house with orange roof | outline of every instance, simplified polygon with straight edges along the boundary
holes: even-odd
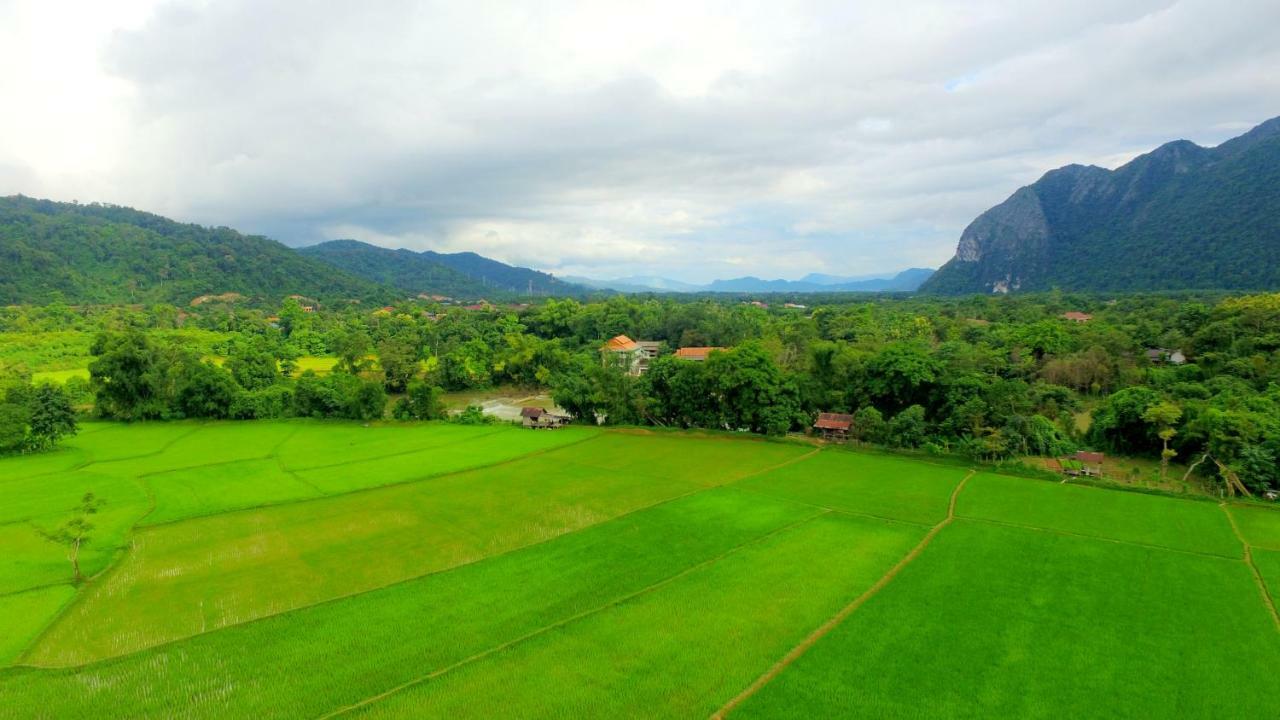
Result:
[[[711,352],[727,350],[723,347],[687,347],[677,349],[674,356],[679,359],[700,362],[706,361]]]
[[[619,335],[610,339],[601,347],[602,361],[607,364],[613,362],[627,369],[628,374],[635,376],[643,375],[648,369],[650,361],[658,356],[661,343],[654,341],[635,341],[625,335]]]
[[[1061,317],[1067,320],[1078,323],[1086,323],[1094,318],[1091,314],[1075,311],[1070,311],[1062,314]]]

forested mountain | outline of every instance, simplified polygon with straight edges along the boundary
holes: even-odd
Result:
[[[301,254],[318,259],[358,276],[414,293],[428,292],[469,297],[515,295],[557,296],[586,294],[590,289],[563,281],[549,274],[525,268],[511,266],[470,252],[445,254],[428,251],[419,253],[404,249],[388,249],[353,240],[335,240],[300,249]]]
[[[185,305],[198,296],[230,293],[275,302],[290,294],[333,300],[358,299],[382,300],[398,293],[299,254],[284,245],[264,237],[244,235],[233,230],[178,223],[156,215],[118,206],[73,204],[16,196],[0,198],[0,304],[81,303],[137,303],[166,302]]]
[[[353,240],[336,240],[298,249],[299,253],[360,277],[413,293],[426,293],[467,297],[483,295],[483,287],[463,274],[410,250],[382,248]]]
[[[1056,288],[1079,290],[1264,289],[1280,288],[1280,118],[1275,118],[1215,148],[1205,148],[1184,140],[1170,142],[1112,171],[1094,166],[1070,165],[1050,172],[974,220],[962,233],[955,256],[920,288],[924,292],[951,293],[1029,291]]]

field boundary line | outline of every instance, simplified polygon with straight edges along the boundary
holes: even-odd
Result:
[[[455,444],[464,444],[503,433],[507,428],[500,427],[456,442],[445,442],[429,445],[407,450],[398,451],[372,457],[311,466],[290,468],[295,471],[304,471],[329,469],[395,457],[400,457]]]
[[[113,662],[119,659],[171,646],[205,635],[233,628],[247,626],[317,607],[341,602],[360,596],[385,590],[502,557],[539,546],[614,521],[703,493],[720,489],[725,486],[705,487],[698,486],[687,492],[627,511],[618,515],[553,536],[461,563],[393,581],[382,585],[328,598],[315,602],[239,622],[224,625],[207,631],[165,641],[134,650],[76,664],[54,665],[35,665],[27,663],[13,663],[10,667],[21,667],[45,670],[87,669],[96,665]],[[106,573],[118,569],[113,564],[88,580],[93,581]],[[75,599],[80,600],[79,591]],[[119,550],[127,550],[124,545]]]
[[[929,530],[921,540],[874,584],[816,629],[747,687],[710,716],[714,720],[720,720],[770,682],[806,653],[819,641],[837,627],[850,615],[858,609],[892,581],[903,569],[922,553],[942,529],[952,523],[955,518],[955,509],[958,497],[968,481],[977,471],[971,469],[957,485],[951,494],[947,516]]]
[[[728,485],[727,488],[771,499],[789,502],[826,511],[837,514],[898,523],[924,528],[930,528],[937,523],[932,523],[908,520],[858,511],[836,508],[799,500],[771,493],[764,492],[757,489]]]
[[[221,626],[208,631],[169,640],[126,652],[81,663],[58,665],[35,665],[22,662],[26,656],[19,657],[11,666],[44,669],[81,669],[177,644],[206,634],[267,621],[274,618],[380,591],[536,547],[638,513],[682,500],[698,494],[731,487],[734,482],[801,461],[817,453],[821,449],[815,449],[796,457],[752,472],[719,485],[706,486],[690,481],[693,488],[686,492],[553,536],[447,567],[400,579],[386,584],[332,597],[243,621]],[[600,432],[565,444],[493,463],[386,485],[360,489],[349,492],[263,505],[201,516],[205,518],[255,510],[342,497],[357,493],[369,492],[512,463],[607,436],[609,432]],[[124,543],[116,549],[115,555],[101,571],[88,579],[45,631],[62,621],[72,607],[82,601],[85,594],[80,590],[119,568],[118,555],[132,552],[136,535],[149,532],[153,529],[200,518],[196,517],[140,526],[141,520],[154,509],[154,504],[130,529]],[[153,504],[154,500],[149,483],[130,478],[142,485]],[[28,652],[43,639],[43,633],[31,645]]]
[[[1181,554],[1237,562],[1242,558],[1208,552],[1177,548],[1149,543],[1107,537],[1058,529],[1048,528],[1006,521],[972,516],[961,515],[956,518],[966,522],[973,522],[1071,537],[1095,540],[1110,543]]]
[[[1220,503],[1219,506],[1227,516],[1233,531],[1244,547],[1244,562],[1249,568],[1277,630],[1280,631],[1280,613],[1277,613],[1275,602],[1267,585],[1253,559],[1252,552],[1253,547],[1244,537],[1226,503]]]
[[[518,637],[479,652],[350,705],[344,706],[317,717],[316,720],[328,720],[371,705],[406,690],[444,675],[455,670],[557,629],[625,604],[635,599],[654,592],[687,576],[721,561],[745,549],[831,513],[826,510],[787,524],[733,546],[716,555],[689,566],[670,576],[601,605],[538,628]]]
[[[184,522],[303,503],[314,502],[379,491],[476,471],[491,469],[567,448],[602,437],[604,434],[597,433],[553,447],[542,448],[528,453],[485,464],[476,465],[419,476],[389,483],[359,488],[335,493],[323,492],[318,496],[284,500],[196,515],[138,526],[139,531],[149,531],[153,529]],[[308,485],[314,487],[310,482],[297,478]],[[297,472],[285,468],[286,472]]]

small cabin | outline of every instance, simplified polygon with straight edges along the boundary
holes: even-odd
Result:
[[[1069,475],[1096,477],[1101,476],[1105,457],[1104,453],[1089,451],[1078,451],[1071,456],[1063,460],[1061,464],[1065,473]]]
[[[568,416],[552,413],[542,408],[534,407],[524,407],[521,411],[522,424],[524,428],[535,429],[556,429],[569,424],[570,420]]]
[[[1092,320],[1093,316],[1090,314],[1077,311],[1070,311],[1062,314],[1061,317],[1069,321],[1077,323],[1086,323]]]
[[[849,438],[853,422],[853,416],[849,414],[833,413],[820,413],[813,427],[816,432],[825,440],[844,441]]]

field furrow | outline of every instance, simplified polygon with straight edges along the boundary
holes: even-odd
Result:
[[[352,597],[209,633],[183,641],[77,669],[49,670],[23,668],[0,671],[0,717],[96,718],[117,716],[206,718],[221,717],[294,718],[315,717],[393,689],[399,685],[579,615],[603,608],[682,572],[814,517],[817,510],[793,503],[766,500],[730,489],[717,489],[669,502],[528,548],[452,570]],[[323,668],[323,672],[298,672],[298,668]]]

